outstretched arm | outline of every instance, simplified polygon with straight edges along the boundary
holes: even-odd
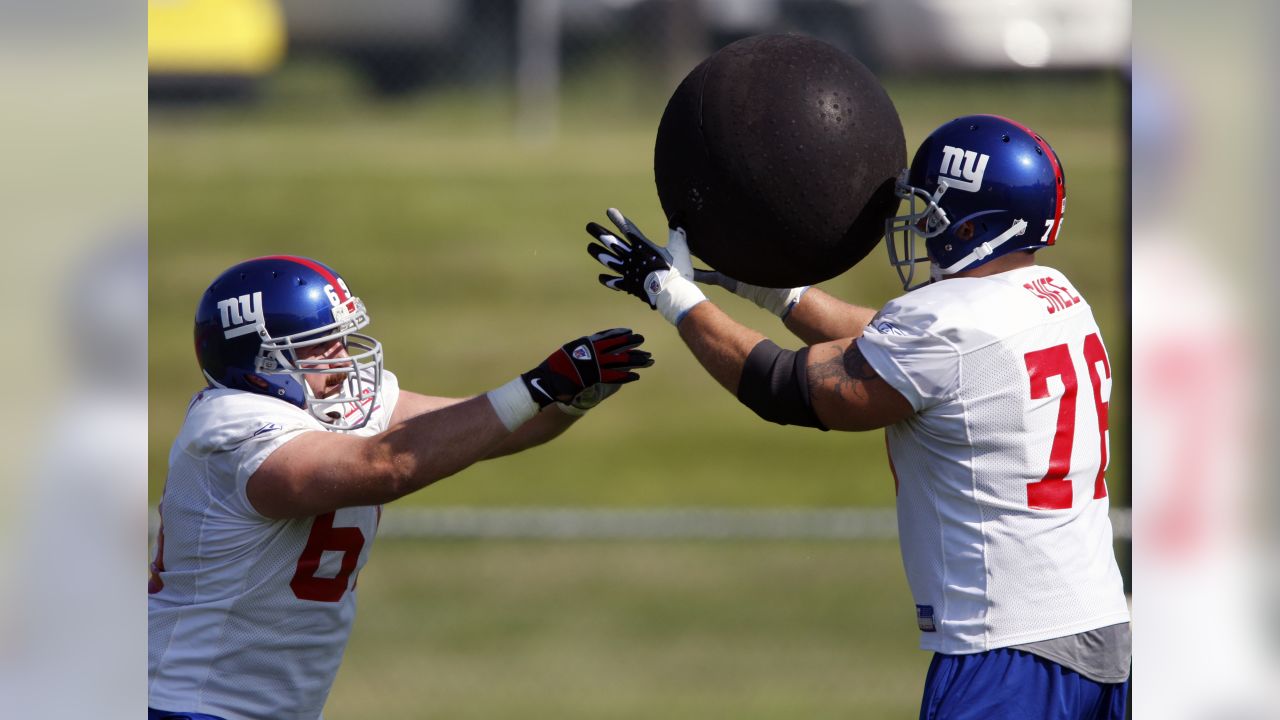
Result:
[[[913,409],[909,402],[862,361],[853,336],[817,344],[797,352],[783,351],[759,333],[736,322],[703,296],[692,282],[693,272],[683,230],[672,229],[665,249],[649,240],[617,210],[611,209],[608,216],[619,227],[621,237],[592,222],[587,231],[600,242],[588,246],[588,252],[615,275],[600,275],[602,285],[640,297],[673,324],[702,366],[726,389],[763,418],[774,422],[844,430],[865,430],[887,426],[911,416]],[[819,296],[814,317],[827,315],[820,310],[834,307]],[[817,326],[829,331],[838,327],[837,321],[822,321]],[[853,329],[858,336],[866,324],[864,320]]]
[[[558,404],[543,409],[533,418],[506,436],[484,459],[489,459],[511,454],[543,444],[559,436],[583,415],[583,411],[573,412],[570,406]],[[392,419],[393,425],[411,418],[464,402],[466,398],[452,398],[427,395],[401,390]]]
[[[373,437],[360,437],[321,431],[303,433],[272,452],[248,481],[246,493],[255,510],[269,518],[289,518],[313,516],[344,507],[383,504],[457,472],[490,454],[510,433],[485,395],[469,398],[408,419]]]
[[[483,459],[516,451],[556,436],[572,421],[554,404],[589,405],[604,397],[598,386],[615,386],[637,380],[634,370],[653,364],[648,352],[636,349],[644,338],[625,329],[615,329],[566,343],[537,367],[489,393],[462,400],[408,394],[406,405],[396,410],[391,428],[369,438],[323,431],[303,433],[273,451],[249,479],[246,488],[249,501],[260,514],[272,518],[308,517],[344,507],[382,504],[415,491]]]

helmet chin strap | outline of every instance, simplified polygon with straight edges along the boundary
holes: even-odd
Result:
[[[941,275],[951,275],[963,270],[973,263],[983,260],[993,254],[998,247],[1014,237],[1024,234],[1028,225],[1025,220],[1016,220],[1010,228],[998,236],[977,246],[967,255],[955,263],[941,270]]]

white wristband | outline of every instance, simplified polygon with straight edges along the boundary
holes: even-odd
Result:
[[[539,405],[534,401],[523,381],[519,376],[502,386],[490,391],[486,395],[499,418],[507,429],[513,432],[526,422],[536,416],[540,409]]]
[[[786,294],[783,302],[780,308],[770,308],[779,318],[784,319],[799,302],[804,293],[811,287],[809,286],[803,286],[790,289]]]
[[[760,307],[772,313],[780,318],[784,318],[810,287],[806,286],[787,289],[766,288],[745,283],[739,283],[734,291],[738,295],[753,302]]]
[[[701,289],[693,282],[675,272],[671,271],[665,284],[655,298],[656,309],[664,319],[676,326],[693,307],[707,299]]]

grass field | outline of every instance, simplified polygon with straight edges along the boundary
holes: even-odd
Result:
[[[483,542],[433,543],[381,541],[359,582],[361,608],[349,650],[325,713],[330,720],[372,718],[549,719],[756,718],[915,718],[929,656],[915,648],[912,607],[894,542],[643,543]]]
[[[535,146],[518,141],[501,98],[447,94],[385,107],[326,97],[325,102],[287,102],[324,77],[287,72],[259,106],[153,113],[151,129],[150,494],[159,499],[169,446],[200,378],[191,350],[191,317],[200,292],[221,269],[248,256],[288,252],[321,258],[338,268],[374,314],[370,331],[384,343],[388,365],[409,389],[450,396],[484,392],[534,365],[562,341],[602,328],[625,324],[646,333],[658,364],[554,444],[511,458],[483,463],[399,503],[483,506],[889,506],[894,497],[881,434],[824,433],[764,424],[705,376],[664,321],[634,300],[599,288],[581,226],[616,205],[657,236],[663,223],[652,181],[652,137],[666,97],[619,97],[579,92],[566,101],[559,140]],[[325,717],[568,718],[913,718],[928,656],[918,651],[905,579],[893,543],[383,542],[360,580],[361,615]],[[1125,273],[1123,90],[1114,77],[888,79],[912,149],[934,126],[960,113],[989,112],[1013,116],[1044,133],[1064,160],[1070,201],[1060,246],[1042,254],[1041,261],[1064,269],[1094,307],[1117,373],[1112,399],[1112,498],[1124,502],[1128,453]],[[876,307],[901,291],[880,249],[857,267],[823,287],[845,299]],[[712,293],[736,317],[794,348],[778,322],[738,299]]]

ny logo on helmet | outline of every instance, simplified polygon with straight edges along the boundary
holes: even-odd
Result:
[[[940,180],[946,180],[949,187],[970,192],[976,192],[980,189],[985,169],[989,160],[988,155],[951,146],[944,146],[940,174]]]
[[[258,323],[262,322],[262,291],[226,299],[218,302],[217,306],[221,314],[221,320],[224,331],[224,338],[229,339],[256,332]]]

